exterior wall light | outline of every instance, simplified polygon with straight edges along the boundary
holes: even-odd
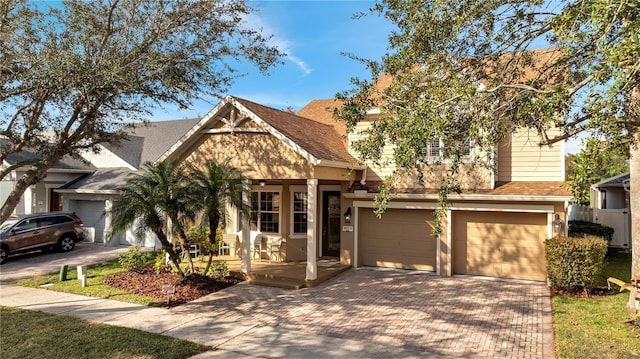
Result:
[[[350,223],[351,221],[351,207],[348,207],[344,213],[345,223]]]
[[[554,233],[557,235],[559,235],[563,233],[562,231],[563,229],[564,223],[560,218],[560,216],[557,212],[555,215],[555,220],[554,218],[553,225]]]
[[[259,186],[264,187],[266,184],[266,180],[259,180]]]

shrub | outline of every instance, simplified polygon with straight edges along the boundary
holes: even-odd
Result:
[[[600,237],[592,236],[586,236],[581,238],[565,237],[556,237],[545,241],[545,248],[549,280],[550,284],[553,289],[573,292],[581,289],[588,293],[598,283],[604,266],[607,249],[607,241]]]
[[[143,269],[146,265],[148,263],[154,259],[155,253],[153,252],[142,252],[140,247],[136,246],[130,248],[127,252],[119,255],[118,257],[118,261],[122,268],[128,271],[139,271]]]
[[[217,278],[223,278],[229,275],[229,273],[228,266],[226,261],[214,260],[213,262],[212,260],[211,268],[210,268],[212,275],[213,276]]]
[[[569,225],[568,232],[569,237],[583,237],[587,235],[591,235],[601,237],[607,240],[607,241],[611,241],[614,233],[614,228],[595,223],[583,221],[569,221]]]

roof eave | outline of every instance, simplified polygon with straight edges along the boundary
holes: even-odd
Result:
[[[448,200],[485,201],[490,200],[490,201],[525,202],[564,202],[569,201],[572,197],[568,195],[515,195],[493,194],[449,194]],[[401,193],[399,194],[392,194],[392,199],[432,200],[438,200],[438,194],[411,194]],[[346,193],[343,197],[351,199],[360,199],[364,198],[369,199],[374,199],[377,193],[368,193],[364,194]]]

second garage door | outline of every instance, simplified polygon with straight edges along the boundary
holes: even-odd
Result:
[[[363,208],[359,210],[358,231],[358,236],[360,264],[370,266],[411,269],[431,271],[436,271],[436,239],[431,235],[433,220],[433,210],[417,210],[389,209],[379,220],[370,208]]]
[[[546,280],[546,265],[544,251],[544,241],[547,236],[546,213],[470,212],[453,212],[453,269],[454,273],[533,280]]]

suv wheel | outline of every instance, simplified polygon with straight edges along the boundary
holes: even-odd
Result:
[[[74,248],[75,244],[74,238],[70,236],[64,236],[66,237],[62,237],[59,241],[59,247],[61,251],[66,252],[70,251]]]
[[[7,252],[4,246],[0,246],[0,264],[2,264],[6,261],[7,257]]]

